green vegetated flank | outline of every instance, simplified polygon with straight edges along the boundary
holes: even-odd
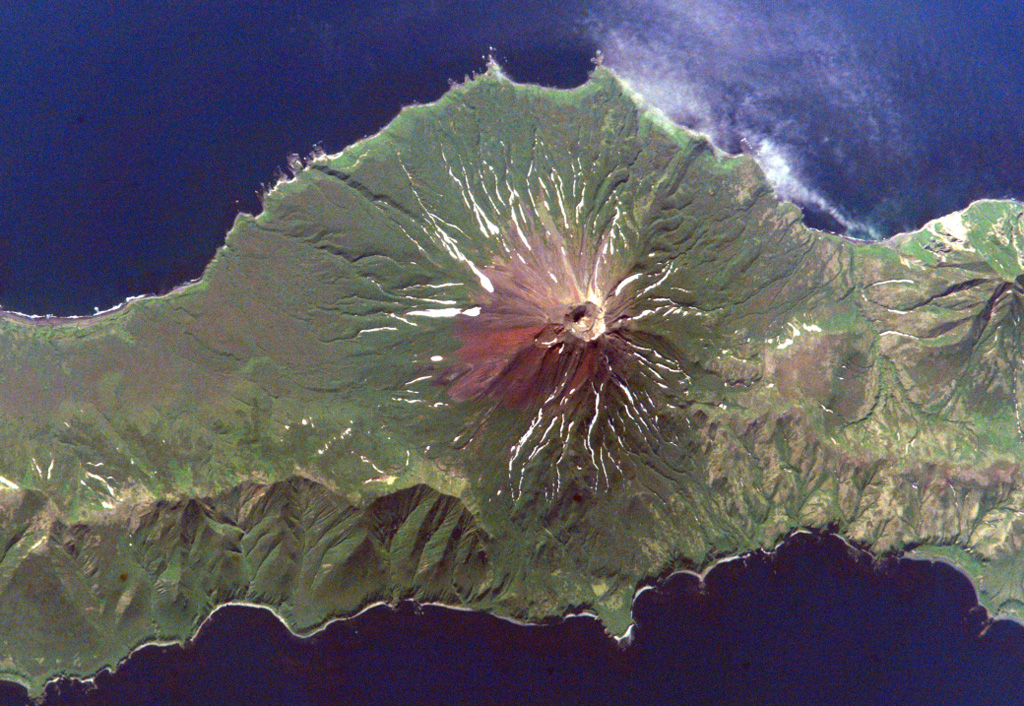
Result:
[[[797,527],[829,527],[876,552],[907,548],[954,561],[972,576],[987,607],[1017,615],[1022,604],[1021,370],[1022,204],[988,200],[882,243],[859,244],[803,227],[798,208],[778,200],[752,159],[729,156],[645,106],[606,68],[571,92],[516,85],[494,68],[427,105],[405,109],[386,129],[336,155],[315,158],[268,193],[261,215],[239,217],[201,282],[98,318],[71,321],[0,318],[0,672],[38,689],[56,673],[90,674],[147,640],[184,639],[220,603],[242,600],[273,606],[299,632],[381,600],[437,601],[533,620],[587,607],[618,633],[629,624],[631,595],[646,578],[774,544]]]

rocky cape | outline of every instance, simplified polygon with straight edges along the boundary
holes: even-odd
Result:
[[[66,320],[0,314],[0,673],[38,691],[53,674],[92,674],[146,642],[186,639],[219,604],[241,601],[272,607],[299,633],[381,601],[440,602],[533,621],[588,609],[619,635],[629,626],[632,597],[642,582],[678,569],[702,570],[721,558],[768,547],[798,528],[827,528],[874,552],[906,551],[952,561],[971,576],[990,612],[1020,616],[1024,603],[1023,357],[1024,205],[988,200],[882,243],[861,243],[806,228],[796,207],[777,198],[751,158],[726,155],[648,107],[600,66],[585,85],[566,92],[512,83],[497,68],[454,88],[434,104],[407,108],[384,130],[337,155],[312,157],[268,193],[259,216],[241,215],[201,280],[161,297],[139,299],[97,318]]]

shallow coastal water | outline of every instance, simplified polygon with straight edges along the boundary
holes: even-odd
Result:
[[[623,703],[680,704],[1010,704],[1024,702],[1024,626],[1008,621],[989,622],[966,578],[945,564],[894,558],[877,560],[831,535],[796,534],[771,554],[759,553],[717,565],[703,579],[683,572],[639,593],[634,604],[635,625],[622,643],[605,634],[599,622],[585,615],[542,626],[525,626],[482,614],[433,606],[375,606],[352,619],[334,622],[309,638],[297,638],[268,610],[233,605],[217,611],[187,646],[150,646],[138,650],[113,673],[103,673],[87,683],[64,679],[50,684],[41,703],[51,705],[329,704],[619,704]],[[26,703],[12,697],[1,704]]]

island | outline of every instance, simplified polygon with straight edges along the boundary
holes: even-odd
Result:
[[[406,108],[385,130],[334,155],[313,154],[267,192],[259,215],[241,214],[201,279],[162,296],[139,298],[93,318],[0,316],[0,674],[38,692],[54,674],[92,675],[145,643],[184,640],[220,604],[245,603],[271,607],[295,632],[305,633],[378,602],[431,601],[533,622],[589,611],[617,636],[627,630],[636,589],[651,579],[763,548],[802,528],[827,529],[875,553],[901,552],[952,562],[970,576],[990,613],[1011,616],[1024,614],[1024,419],[1024,204],[986,200],[885,242],[860,242],[807,228],[796,205],[779,200],[752,158],[724,154],[704,137],[674,124],[602,66],[579,88],[563,91],[513,83],[494,66],[430,104]]]

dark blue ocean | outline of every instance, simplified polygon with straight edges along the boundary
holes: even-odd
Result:
[[[543,626],[521,626],[487,615],[426,606],[375,607],[348,621],[336,621],[310,638],[296,638],[267,610],[231,606],[217,611],[187,646],[145,647],[123,662],[113,675],[103,672],[90,684],[66,679],[50,683],[42,703],[53,706],[350,706],[354,705],[595,706],[631,704],[771,706],[924,706],[955,705],[1018,706],[1024,702],[1024,627],[1007,621],[989,624],[966,580],[949,567],[890,558],[879,563],[831,536],[798,534],[772,555],[761,553],[714,568],[702,581],[692,574],[679,574],[639,594],[634,604],[635,627],[628,645],[615,642],[593,618],[577,617]],[[11,688],[6,701],[0,689],[0,704],[25,704],[24,692]]]
[[[875,239],[913,228],[981,197],[1024,197],[1024,51],[1024,5],[1018,2],[760,0],[523,0],[515,2],[391,0],[37,0],[8,4],[0,21],[0,307],[35,314],[86,314],[115,305],[131,295],[162,292],[200,275],[238,211],[258,211],[261,186],[273,182],[291,154],[307,155],[316,145],[332,152],[383,127],[404,104],[436,100],[452,81],[484,68],[484,56],[492,53],[515,79],[565,87],[583,82],[596,53],[673,118],[711,134],[723,149],[754,153],[781,193],[804,206],[811,225]]]
[[[980,197],[1024,197],[1024,6],[1016,2],[645,0],[525,0],[521,2],[334,0],[36,0],[7,4],[0,23],[0,308],[36,314],[88,314],[139,294],[160,293],[200,275],[238,211],[257,211],[261,187],[274,181],[292,153],[332,152],[383,127],[403,105],[434,100],[454,81],[483,68],[490,53],[514,79],[554,86],[579,85],[598,55],[672,118],[709,133],[724,150],[753,153],[782,194],[802,205],[810,225],[875,239],[916,227]],[[267,612],[239,607],[219,611],[187,648],[146,648],[92,685],[66,680],[50,685],[47,704],[587,704],[620,703],[741,704],[1024,704],[1024,628],[1006,621],[990,623],[966,579],[944,566],[891,559],[875,562],[828,537],[801,536],[773,556],[758,555],[715,569],[703,584],[684,574],[638,596],[634,640],[624,648],[586,617],[541,627],[516,626],[490,617],[429,607],[378,608],[303,640],[293,637]],[[25,702],[20,688],[0,685],[0,704]]]

